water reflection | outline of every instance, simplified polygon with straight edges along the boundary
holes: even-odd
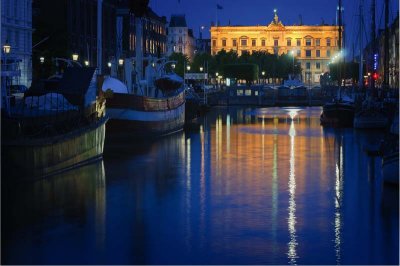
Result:
[[[111,152],[107,149],[104,159],[104,167],[78,172],[61,182],[62,178],[45,181],[38,185],[22,188],[1,189],[8,209],[3,211],[3,217],[10,217],[2,227],[6,241],[2,250],[7,262],[45,264],[274,264],[393,264],[398,262],[398,191],[387,190],[381,183],[379,159],[370,160],[363,147],[374,139],[369,134],[361,135],[353,130],[324,128],[319,125],[320,108],[215,108],[206,116],[198,131],[175,134],[150,143],[140,143],[135,140]],[[376,168],[366,169],[369,162]],[[370,170],[375,178],[368,178]]]
[[[290,140],[290,166],[288,188],[289,186],[289,205],[288,212],[289,210],[288,219],[288,226],[290,237],[290,241],[288,244],[288,256],[290,264],[296,264],[296,260],[298,257],[296,250],[298,244],[297,240],[296,231],[296,207],[295,196],[296,190],[295,167],[295,139],[296,133],[293,119],[294,119],[297,113],[295,110],[291,110],[289,114],[290,114],[291,120],[289,132]]]

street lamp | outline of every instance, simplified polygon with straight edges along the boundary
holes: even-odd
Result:
[[[177,65],[173,64],[171,66],[174,70],[176,66]]]
[[[8,39],[5,44],[3,46],[3,51],[5,54],[9,54],[11,50],[11,47],[9,43],[8,44]]]
[[[123,65],[124,61],[123,59],[119,59],[119,61],[118,59],[119,65]]]
[[[190,71],[191,67],[189,65],[186,67],[187,71]]]
[[[265,71],[263,71],[262,70],[261,75],[262,73],[263,83],[265,83],[265,77],[264,79],[265,73]]]
[[[112,65],[111,62],[108,62],[107,64],[110,69]]]
[[[203,72],[203,67],[200,67],[200,72]]]
[[[45,60],[45,58],[44,57],[40,57],[39,59],[41,64],[43,64]]]
[[[84,64],[86,65],[84,66],[89,66],[89,61],[87,60],[85,60]]]
[[[80,56],[76,53],[73,53],[72,56],[73,61],[77,61],[79,57]]]

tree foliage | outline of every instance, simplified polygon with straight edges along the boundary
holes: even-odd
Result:
[[[253,80],[257,80],[259,71],[258,66],[255,64],[244,63],[246,64],[226,64],[223,66],[222,73],[224,77],[237,79],[246,80],[247,83],[251,83]]]

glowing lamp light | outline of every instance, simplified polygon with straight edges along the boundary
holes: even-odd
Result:
[[[265,71],[262,71],[262,76],[266,75],[265,74]]]
[[[73,61],[77,61],[79,57],[80,56],[76,53],[72,54],[72,57]]]
[[[124,61],[123,59],[119,59],[119,61],[118,59],[119,65],[123,65]]]
[[[217,76],[215,77],[218,77],[219,73],[217,71],[215,75]]]
[[[155,63],[153,61],[152,65],[153,69],[155,67]]]
[[[379,78],[378,72],[377,74],[376,71],[373,75],[373,79],[376,80]]]
[[[191,67],[189,66],[187,66],[186,70],[187,68],[187,71],[190,71]]]
[[[200,67],[200,72],[204,71],[203,70],[203,67]]]
[[[107,64],[110,69],[112,65],[111,62],[108,62]]]
[[[174,64],[171,65],[174,70],[176,66],[175,64]]]
[[[84,64],[86,65],[84,66],[89,66],[89,61],[85,60]]]
[[[44,57],[40,57],[39,59],[41,64],[43,64],[45,60],[45,58]]]
[[[8,42],[7,40],[6,42],[3,46],[3,51],[5,54],[9,54],[11,50],[11,47],[9,43]]]

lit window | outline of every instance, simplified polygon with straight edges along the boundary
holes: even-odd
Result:
[[[316,57],[320,57],[320,50],[316,50]]]
[[[291,46],[291,39],[288,39],[287,42],[287,46]]]
[[[331,40],[329,37],[326,41],[326,46],[329,46],[327,47],[331,46]]]
[[[311,50],[306,50],[306,57],[311,57]]]

